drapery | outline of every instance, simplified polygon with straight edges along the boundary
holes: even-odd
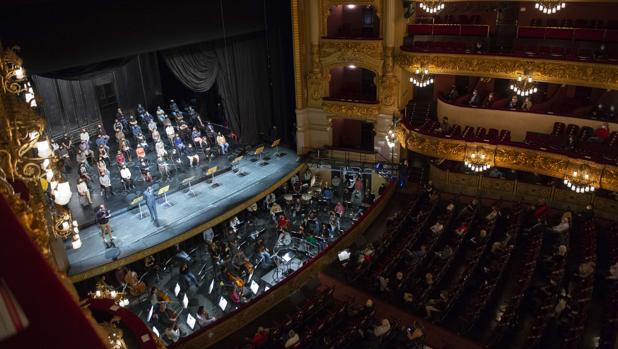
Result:
[[[217,62],[217,57],[211,45],[203,44],[196,44],[198,45],[187,46],[173,49],[163,52],[164,61],[181,83],[194,92],[206,92],[212,87],[216,80],[219,68]]]

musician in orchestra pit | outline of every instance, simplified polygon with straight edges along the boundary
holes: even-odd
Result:
[[[239,250],[234,256],[232,259],[232,264],[235,268],[240,269],[244,266],[246,262],[250,262],[242,250]]]
[[[198,310],[196,314],[196,318],[198,323],[201,327],[205,327],[217,320],[216,319],[216,318],[210,315],[204,306],[199,306]]]
[[[345,208],[341,202],[337,202],[336,206],[335,207],[335,212],[339,217],[343,217],[343,216],[345,213]]]
[[[273,220],[276,224],[277,221],[277,215],[283,212],[282,208],[281,207],[277,202],[273,202],[270,208],[270,212]]]
[[[180,273],[188,283],[192,283],[197,287],[199,287],[199,283],[198,280],[195,275],[191,272],[187,263],[183,263],[180,268]]]
[[[279,237],[278,235],[277,245],[282,245],[286,246],[290,244],[292,240],[291,239],[291,234],[286,230],[280,230]]]
[[[258,240],[256,250],[258,254],[263,260],[263,264],[268,266],[271,262],[271,255],[266,247],[263,239],[259,239],[261,240]]]

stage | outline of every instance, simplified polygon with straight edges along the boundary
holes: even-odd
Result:
[[[281,157],[272,157],[274,150],[268,150],[272,158],[264,167],[259,161],[251,162],[251,156],[246,156],[240,163],[240,171],[249,173],[244,177],[232,171],[226,171],[214,177],[214,183],[219,185],[215,187],[205,180],[191,186],[196,196],[187,193],[187,189],[179,190],[166,195],[172,207],[165,206],[163,197],[159,197],[157,210],[160,226],[156,228],[151,221],[146,206],[142,205],[143,216],[140,220],[138,208],[125,211],[113,216],[110,222],[117,247],[105,248],[98,225],[92,225],[80,231],[82,246],[76,250],[72,248],[70,239],[65,242],[65,246],[69,265],[68,274],[73,282],[87,279],[141,259],[148,255],[155,253],[197,234],[233,216],[255,202],[261,199],[286,181],[305,166],[297,162],[297,156],[294,151],[281,147],[280,151],[286,154]]]

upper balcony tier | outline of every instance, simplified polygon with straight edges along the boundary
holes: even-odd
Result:
[[[501,55],[507,56],[604,63],[609,64],[618,64],[618,30],[565,27],[556,28],[523,26],[516,27],[516,37],[509,40],[498,40],[494,33],[490,33],[490,25],[436,24],[410,24],[408,28],[408,34],[401,49],[406,51],[417,52],[434,52]]]

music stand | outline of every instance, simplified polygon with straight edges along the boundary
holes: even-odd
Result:
[[[143,195],[141,195],[136,197],[131,201],[130,206],[138,205],[139,211],[139,219],[141,220],[143,217],[143,212],[141,208],[141,204],[144,198]]]
[[[259,165],[262,166],[268,165],[268,162],[264,161],[262,161],[262,152],[263,154],[265,147],[263,146],[259,146],[261,147],[256,148],[254,155],[259,155],[259,161],[260,159]]]
[[[243,158],[243,156],[242,155],[237,157],[231,162],[232,170],[235,173],[241,174],[237,172],[239,172],[239,168],[238,167],[240,162]]]
[[[279,147],[281,140],[282,139],[275,139],[271,145],[271,148],[275,148],[276,150],[275,154],[273,155],[276,157],[280,157],[286,154],[280,153],[279,152]]]
[[[218,170],[218,166],[213,166],[208,169],[206,174],[207,176],[210,175],[211,177],[210,181],[211,185],[211,188],[215,188],[219,186],[219,184],[214,182],[214,175],[217,170]]]
[[[191,183],[195,178],[195,176],[192,176],[185,179],[181,182],[181,185],[188,185],[188,189],[187,194],[190,194],[194,196],[198,196],[197,195],[192,189]]]
[[[158,190],[157,195],[160,196],[163,194],[164,200],[164,204],[170,207],[174,205],[168,201],[166,193],[169,192],[170,188],[170,187],[169,183],[168,185],[162,187]]]

